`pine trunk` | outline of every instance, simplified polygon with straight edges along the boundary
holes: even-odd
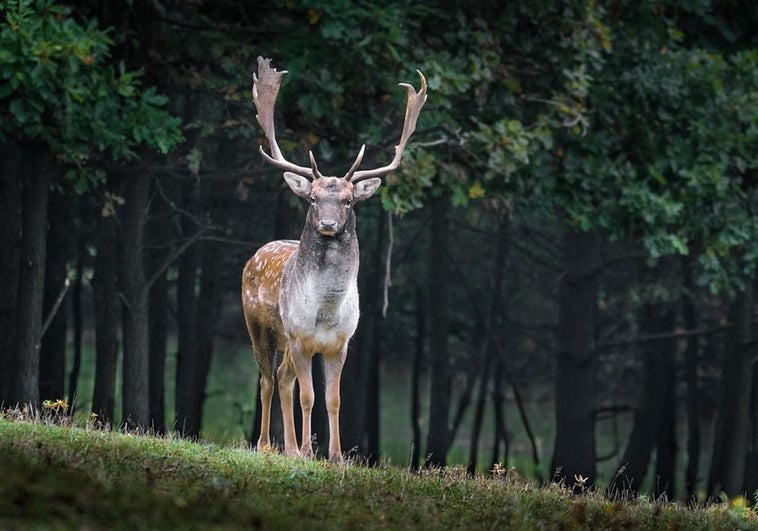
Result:
[[[122,424],[129,428],[149,430],[149,364],[148,301],[148,287],[146,282],[143,257],[144,251],[144,229],[146,221],[150,186],[150,176],[145,173],[138,173],[125,179],[124,207],[122,211],[121,282],[123,297],[122,323],[124,344],[123,367],[123,393]]]
[[[653,451],[657,449],[656,473],[663,472],[664,476],[654,478],[653,487],[657,496],[662,493],[673,497],[673,471],[665,466],[669,456],[667,444],[675,406],[673,393],[675,376],[675,343],[671,339],[649,342],[643,345],[643,393],[635,414],[633,428],[620,466],[609,489],[619,495],[634,497],[639,493],[644,479],[650,467]],[[672,331],[674,327],[674,314],[664,304],[644,305],[640,318],[643,335],[652,335]]]
[[[52,179],[52,169],[44,156],[40,158],[39,153],[25,151],[25,172],[22,190],[22,223],[19,284],[18,293],[15,359],[14,369],[16,390],[14,403],[29,404],[35,407],[40,404],[39,387],[40,348],[43,314],[43,302],[46,253],[47,215],[49,189]]]
[[[0,267],[4,280],[0,285],[0,366],[7,369],[0,371],[0,404],[8,405],[12,402],[14,391],[13,371],[15,343],[17,313],[16,309],[20,268],[21,200],[20,183],[22,182],[21,151],[15,143],[8,142],[0,145],[0,249]]]
[[[198,360],[197,299],[196,289],[197,281],[197,250],[190,247],[179,260],[176,294],[177,300],[177,361],[175,399],[175,429],[184,436],[193,438],[199,436],[199,413],[196,409],[196,403]]]
[[[598,282],[596,272],[598,239],[595,234],[571,230],[565,235],[564,250],[564,272],[560,281],[558,298],[559,312],[557,335],[557,354],[555,384],[556,433],[554,454],[551,468],[553,481],[563,481],[568,486],[593,485],[596,479],[595,462],[596,453],[594,432],[595,426],[594,420],[596,379],[595,374],[595,329]]]
[[[446,247],[449,239],[449,222],[447,218],[449,207],[449,197],[445,194],[431,200],[430,243],[427,259],[428,317],[427,335],[429,339],[431,384],[430,391],[429,427],[427,437],[426,466],[445,467],[447,454],[450,444],[449,410],[450,404],[450,390],[449,355],[447,338],[449,313],[448,294],[448,283]]]
[[[723,364],[721,397],[708,490],[711,496],[717,497],[723,492],[732,497],[742,494],[750,430],[750,396],[752,369],[751,321],[753,302],[753,289],[751,283],[744,291],[738,295],[734,304],[733,321],[736,326],[736,330],[727,348]]]
[[[40,354],[40,400],[52,400],[63,399],[65,395],[65,370],[66,332],[67,328],[65,304],[56,305],[66,287],[68,250],[68,236],[70,228],[66,224],[68,212],[65,198],[60,194],[52,194],[49,203],[49,228],[47,238],[47,251],[45,271],[43,318],[52,317],[42,339]]]
[[[96,244],[97,252],[92,283],[94,303],[95,333],[95,378],[92,402],[92,412],[97,415],[98,421],[104,425],[112,425],[114,421],[115,405],[115,394],[118,348],[118,326],[120,314],[120,301],[118,296],[117,275],[118,268],[117,233],[116,220],[112,217],[98,220],[96,231]]]

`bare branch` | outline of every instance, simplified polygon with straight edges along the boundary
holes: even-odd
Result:
[[[162,262],[145,282],[145,289],[150,289],[153,285],[175,260],[179,258],[188,248],[202,238],[212,227],[200,227],[191,237],[187,239],[180,245],[167,254],[167,255]]]
[[[389,304],[389,288],[391,285],[391,266],[392,252],[394,244],[393,214],[388,212],[388,241],[386,253],[385,270],[385,275],[383,289],[383,296],[382,317],[386,318]]]
[[[53,319],[57,313],[65,297],[70,286],[70,282],[69,278],[66,278],[59,294],[42,325],[40,333],[38,343],[43,338]]]

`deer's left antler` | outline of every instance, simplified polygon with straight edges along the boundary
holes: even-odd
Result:
[[[413,86],[407,83],[400,83],[399,85],[405,87],[407,92],[407,102],[406,111],[403,128],[399,143],[395,147],[395,153],[392,161],[387,165],[376,169],[356,171],[356,169],[361,162],[364,150],[362,147],[356,160],[348,173],[345,177],[348,180],[356,181],[372,177],[379,177],[395,171],[399,166],[405,148],[408,140],[415,130],[417,119],[427,99],[427,83],[423,74],[417,70],[419,76],[421,81],[421,88],[417,93]]]

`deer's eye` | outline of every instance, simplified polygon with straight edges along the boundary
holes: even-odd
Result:
[[[311,196],[310,199],[310,203],[313,207],[314,205],[315,207],[316,201],[315,197]]]
[[[346,199],[345,199],[344,203],[346,207],[350,207],[352,203],[352,198],[348,198]]]

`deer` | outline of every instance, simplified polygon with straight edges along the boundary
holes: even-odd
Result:
[[[268,141],[270,155],[261,144],[259,150],[266,162],[283,171],[284,180],[293,193],[309,202],[304,227],[299,240],[280,240],[269,242],[258,249],[245,265],[242,276],[242,300],[245,320],[260,375],[259,385],[261,404],[260,433],[256,446],[259,451],[271,450],[270,424],[275,378],[278,386],[284,432],[284,451],[286,455],[312,458],[311,412],[315,401],[312,377],[312,359],[318,353],[323,361],[329,432],[329,461],[342,462],[339,422],[341,373],[347,356],[348,344],[357,327],[359,319],[359,297],[357,281],[359,266],[359,249],[354,206],[374,195],[381,184],[381,177],[397,170],[409,138],[415,130],[418,117],[427,97],[427,83],[422,73],[418,71],[421,85],[418,93],[411,84],[399,83],[407,92],[406,112],[399,142],[394,149],[394,157],[388,165],[371,170],[359,170],[365,151],[364,143],[344,177],[326,176],[319,171],[313,152],[309,152],[309,167],[290,162],[283,156],[276,139],[274,119],[275,102],[286,70],[278,71],[270,65],[271,59],[258,58],[258,73],[253,75],[253,101],[257,111],[256,118]],[[299,396],[302,415],[301,446],[297,444],[293,406],[295,381],[299,382]],[[283,353],[277,369],[277,351]]]

